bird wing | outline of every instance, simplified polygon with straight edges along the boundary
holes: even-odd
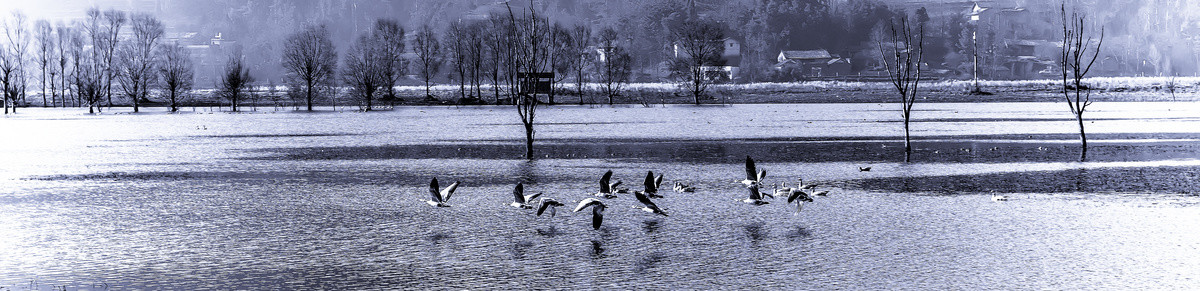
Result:
[[[663,176],[664,175],[660,174],[655,178],[654,183],[656,188],[660,188],[663,180]]]
[[[546,201],[548,200],[542,200],[539,207],[537,211],[537,215],[540,216],[541,216],[546,209],[552,204],[548,203],[554,200]]]
[[[805,192],[798,190],[796,190],[789,195],[787,199],[787,202],[790,203],[794,202],[797,198],[801,196]]]
[[[746,159],[745,163],[746,173],[747,174],[746,179],[751,180],[757,180],[757,171],[754,162],[750,156],[747,156]]]
[[[523,184],[519,182],[515,187],[513,191],[514,199],[515,203],[525,203],[528,201],[524,195],[523,194]]]
[[[647,195],[641,192],[636,192],[635,190],[634,194],[635,198],[640,202],[648,207],[652,208],[657,208],[657,206],[651,201]]]
[[[602,223],[603,219],[603,215],[604,207],[602,206],[598,206],[593,208],[593,222],[592,224],[594,229],[599,229]]]
[[[756,181],[760,181],[760,182],[764,179],[766,175],[766,171],[765,170],[761,170],[758,175]]]
[[[652,171],[648,171],[648,173],[644,182],[645,193],[646,192],[651,192],[649,193],[657,192],[657,187],[655,183],[655,176],[654,176]]]
[[[603,203],[597,199],[593,198],[589,198],[582,200],[573,211],[574,212],[578,212],[588,207],[588,206],[597,205],[603,205]]]
[[[755,185],[748,187],[748,188],[750,192],[750,196],[749,198],[753,200],[761,200],[762,198],[761,194],[758,189],[757,185]]]
[[[441,191],[441,194],[443,198],[442,201],[448,201],[449,199],[460,183],[459,181],[456,181]]]
[[[600,192],[598,193],[611,193],[611,190],[609,182],[613,173],[610,169],[609,171],[608,171],[604,174],[600,180]]]
[[[610,190],[616,190],[616,187],[621,185],[622,183],[623,185],[623,181],[619,180],[614,183],[609,184]]]
[[[535,194],[524,196],[525,201],[532,201],[544,193],[537,193]]]
[[[438,202],[443,202],[442,198],[439,194],[438,189],[438,182],[436,178],[433,178],[430,183],[429,193],[431,194],[431,201]]]

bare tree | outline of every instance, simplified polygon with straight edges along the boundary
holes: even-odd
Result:
[[[723,44],[725,37],[720,24],[712,20],[689,19],[684,21],[672,30],[675,54],[671,62],[671,67],[675,75],[685,86],[694,98],[696,106],[700,104],[700,100],[713,80],[706,71],[709,67],[721,65],[721,58],[724,48]]]
[[[1090,70],[1100,52],[1104,37],[1104,28],[1100,29],[1100,37],[1090,58],[1087,54],[1093,39],[1085,33],[1085,17],[1074,12],[1068,16],[1065,3],[1061,5],[1061,11],[1063,30],[1063,43],[1061,53],[1060,66],[1062,74],[1064,100],[1068,105],[1078,124],[1081,143],[1081,151],[1080,160],[1085,161],[1088,148],[1083,116],[1088,106],[1092,104],[1090,100],[1090,89],[1083,84],[1082,80]]]
[[[426,90],[426,98],[430,98],[433,96],[430,89],[431,85],[431,80],[436,76],[442,65],[443,59],[441,55],[441,48],[438,39],[430,27],[424,25],[417,33],[413,40],[413,48],[417,61],[415,65],[419,77],[424,81]]]
[[[132,30],[132,37],[122,45],[118,53],[119,64],[117,78],[123,92],[131,100],[134,107],[134,113],[139,112],[139,108],[142,101],[147,99],[150,86],[157,76],[155,73],[157,64],[155,52],[158,50],[159,42],[164,33],[165,29],[162,23],[152,15],[139,13],[132,15],[130,23]]]
[[[513,41],[509,43],[511,52],[510,57],[511,68],[517,73],[523,73],[527,74],[545,72],[551,69],[550,52],[551,25],[548,19],[537,14],[531,0],[527,15],[523,13],[519,19],[509,6],[509,24],[508,29]],[[537,107],[540,103],[533,92],[517,92],[515,100],[518,115],[521,119],[526,135],[526,159],[534,159],[534,150],[533,145],[535,138],[534,124]],[[513,90],[515,86],[510,86],[510,90]]]
[[[386,49],[380,39],[373,38],[369,35],[363,35],[351,46],[344,56],[342,76],[343,82],[350,87],[352,94],[363,100],[362,107],[364,111],[371,111],[373,107],[372,101],[375,95],[381,91],[386,84],[386,70],[385,60]]]
[[[485,51],[484,44],[487,25],[481,22],[476,22],[470,24],[465,27],[466,37],[465,41],[467,45],[466,50],[468,62],[467,63],[467,70],[473,90],[472,95],[476,98],[482,99],[481,85],[483,77],[483,71],[485,59]]]
[[[191,90],[194,84],[194,66],[191,57],[190,52],[177,43],[162,46],[159,50],[158,54],[160,62],[159,66],[159,76],[162,83],[162,87],[167,93],[171,112],[177,112],[179,107],[180,102],[187,92]]]
[[[13,106],[19,93],[19,86],[16,81],[18,73],[18,65],[13,53],[0,44],[0,85],[3,92],[3,105],[5,114],[9,114],[10,106],[15,114],[15,106]]]
[[[337,55],[328,29],[323,25],[308,25],[303,29],[289,36],[285,44],[283,59],[283,66],[293,80],[300,83],[303,87],[305,100],[308,111],[313,111],[313,104],[318,92],[318,87],[330,81],[335,75],[335,69],[337,65]]]
[[[1172,101],[1176,101],[1175,93],[1178,88],[1177,80],[1176,79],[1177,77],[1173,72],[1166,80],[1164,85],[1171,95],[1172,99]]]
[[[591,46],[592,32],[590,27],[586,25],[576,25],[571,31],[571,41],[570,48],[575,54],[572,58],[568,59],[568,66],[575,75],[577,91],[579,95],[579,104],[584,105],[584,91],[583,86],[586,81],[584,73],[587,68],[591,63],[590,55],[587,51],[588,47]]]
[[[467,83],[467,70],[469,61],[468,45],[468,40],[469,36],[467,30],[458,22],[451,22],[443,36],[443,46],[450,50],[449,60],[454,71],[451,72],[453,78],[458,78],[460,90],[460,100],[467,98],[466,90]]]
[[[380,49],[380,62],[385,90],[385,96],[390,99],[397,99],[394,87],[401,77],[403,77],[407,71],[407,65],[403,56],[405,49],[405,31],[401,25],[394,19],[378,19],[375,24],[374,29],[372,34]]]
[[[576,54],[573,50],[572,45],[574,43],[570,29],[563,25],[555,22],[550,28],[548,35],[548,53],[550,69],[554,74],[550,81],[550,89],[547,98],[547,103],[551,105],[556,104],[555,99],[564,80],[568,76],[572,73],[572,68],[576,62],[575,59]]]
[[[509,53],[510,49],[509,20],[498,13],[494,13],[489,17],[488,28],[490,33],[484,35],[484,43],[487,60],[484,63],[484,69],[492,82],[494,94],[494,103],[500,104],[500,99],[501,79],[508,81],[506,65],[509,59]]]
[[[237,112],[241,100],[248,97],[248,92],[253,79],[249,72],[249,68],[244,65],[243,57],[239,54],[235,54],[230,56],[223,70],[222,76],[218,85],[219,95],[223,98],[230,101],[232,111]]]
[[[29,36],[26,31],[27,19],[25,15],[19,11],[13,11],[11,15],[11,19],[5,19],[3,25],[7,37],[8,51],[9,55],[6,57],[13,67],[12,76],[6,77],[7,82],[11,82],[13,87],[9,90],[15,90],[11,93],[12,111],[16,112],[16,106],[18,99],[23,103],[26,92],[26,77],[27,77],[25,65],[26,54],[29,44]]]
[[[914,30],[906,16],[900,16],[897,22],[890,25],[890,41],[886,47],[882,40],[879,44],[880,54],[893,86],[897,89],[902,106],[901,113],[905,132],[904,136],[905,148],[905,161],[909,161],[911,153],[910,124],[912,108],[916,100],[917,93],[921,72],[920,66],[923,60],[924,22],[919,22]]]
[[[89,17],[89,21],[75,23],[75,28],[70,30],[67,39],[67,51],[69,52],[71,64],[71,73],[68,86],[72,88],[76,106],[84,106],[85,103],[89,108],[89,113],[93,113],[95,109],[93,107],[98,101],[85,98],[91,96],[92,91],[84,89],[93,88],[93,85],[98,88],[102,88],[98,77],[92,78],[98,76],[96,62],[92,56],[95,56],[92,52],[85,50],[85,45],[87,41],[84,33],[92,30],[88,29],[99,22],[92,22]],[[94,82],[94,84],[89,83],[85,87],[85,82]]]
[[[60,22],[56,24],[55,30],[57,49],[57,56],[56,63],[58,67],[59,81],[59,87],[62,105],[65,108],[68,97],[67,91],[68,89],[67,82],[73,78],[72,73],[68,72],[68,64],[72,61],[74,53],[69,49],[73,48],[72,42],[81,40],[77,30],[72,29],[72,27]]]
[[[597,65],[597,76],[602,90],[607,97],[609,105],[613,105],[614,98],[619,95],[623,85],[628,82],[631,72],[632,58],[625,48],[619,44],[618,35],[616,31],[611,28],[606,28],[599,33],[597,43],[600,54],[600,58]]]
[[[48,21],[44,20],[40,20],[35,23],[34,35],[37,42],[36,50],[37,54],[35,60],[40,68],[41,76],[42,104],[43,107],[48,107],[55,98],[51,98],[47,101],[47,89],[49,89],[50,94],[57,95],[53,88],[48,88],[53,86],[54,82],[53,74],[54,68],[52,65],[55,59],[55,46],[54,29]]]
[[[102,38],[100,42],[101,46],[95,46],[102,49],[104,74],[104,94],[107,98],[108,106],[112,107],[112,85],[117,69],[114,63],[114,57],[120,41],[120,32],[122,27],[128,20],[124,11],[113,9],[103,12],[104,25]]]

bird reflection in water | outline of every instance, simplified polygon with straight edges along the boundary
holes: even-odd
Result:
[[[655,219],[653,220],[644,220],[643,223],[643,227],[642,227],[645,232],[645,233],[650,234],[656,232],[660,227],[660,220]]]
[[[787,234],[787,238],[788,237],[794,240],[798,240],[805,239],[811,236],[811,232],[802,226],[796,226],[793,230]]]
[[[545,229],[538,229],[536,230],[539,235],[547,237],[553,237],[558,235],[561,234],[554,225],[552,225]]]
[[[756,222],[742,226],[745,232],[750,240],[752,247],[757,247],[763,240],[767,238],[769,230],[765,229],[763,222]]]
[[[523,259],[525,256],[528,250],[532,248],[534,244],[529,241],[521,241],[514,243],[511,250],[515,259]]]
[[[602,241],[598,240],[591,240],[591,255],[593,259],[601,259],[607,256],[603,253],[607,250],[604,249]]]

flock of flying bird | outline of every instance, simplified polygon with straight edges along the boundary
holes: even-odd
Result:
[[[658,192],[663,180],[663,175],[655,176],[652,171],[648,171],[641,191],[631,191],[626,188],[617,188],[623,182],[610,183],[613,173],[610,169],[599,179],[599,191],[590,195],[595,196],[580,200],[572,212],[577,212],[592,208],[592,227],[598,230],[602,224],[604,211],[609,207],[599,198],[608,199],[618,198],[616,194],[631,193],[643,205],[632,207],[657,215],[668,216],[665,210],[654,203],[651,199],[665,197]],[[789,204],[796,203],[796,214],[801,211],[805,202],[813,202],[812,196],[827,196],[830,191],[815,191],[816,184],[804,184],[800,178],[797,187],[786,187],[776,188],[774,193],[759,192],[766,174],[766,170],[758,170],[752,158],[747,156],[745,162],[746,178],[738,182],[749,190],[749,198],[738,200],[747,204],[759,206],[769,204],[765,199],[773,199],[777,196],[786,197]],[[551,198],[541,197],[542,193],[525,195],[523,183],[518,183],[513,190],[514,200],[509,206],[521,209],[533,209],[537,205],[536,214],[540,216],[548,211],[551,218],[556,214],[556,207],[565,205]],[[437,179],[433,178],[430,183],[429,193],[432,199],[423,201],[432,206],[441,207],[449,207],[448,201],[461,182],[456,182],[444,188],[440,188]],[[673,188],[675,192],[684,193],[695,192],[695,187],[675,182]],[[869,171],[869,168],[860,168],[860,171]]]

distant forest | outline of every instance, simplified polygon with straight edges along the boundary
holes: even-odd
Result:
[[[533,5],[558,24],[587,24],[596,32],[609,27],[620,33],[633,56],[634,81],[657,81],[653,73],[669,58],[668,28],[692,13],[721,22],[727,31],[725,35],[742,42],[741,81],[771,81],[776,57],[782,50],[823,49],[836,56],[850,58],[854,73],[877,67],[876,39],[887,21],[900,14],[914,15],[924,7],[921,21],[926,21],[927,64],[947,78],[970,78],[971,52],[979,50],[983,77],[991,79],[1013,79],[1017,77],[994,72],[1009,70],[1020,53],[1013,46],[1023,41],[1032,46],[1060,41],[1059,1],[1023,0],[970,1],[948,0],[915,1],[911,0],[534,0]],[[443,1],[333,0],[224,0],[202,1],[143,0],[139,1],[108,1],[112,8],[130,10],[150,10],[165,22],[168,34],[196,32],[194,42],[200,45],[218,33],[245,53],[247,64],[258,80],[279,80],[284,74],[279,62],[285,37],[310,23],[327,24],[340,56],[359,34],[369,30],[377,18],[397,19],[409,33],[424,25],[444,32],[450,23],[503,6],[503,2],[477,0]],[[1197,75],[1197,50],[1200,46],[1200,1],[1174,0],[1067,0],[1068,7],[1075,7],[1106,31],[1099,75]],[[990,22],[1002,27],[972,26],[969,13],[976,3],[992,12],[1024,10],[1023,18]],[[202,60],[196,76],[202,79],[215,72],[205,71]],[[527,7],[530,1],[510,1],[515,9]],[[978,30],[974,47],[969,39],[973,28]],[[1044,57],[1033,62],[1051,63]],[[995,18],[1012,16],[996,12]],[[210,85],[198,80],[200,86]]]
[[[692,6],[693,12],[726,23],[730,36],[743,42],[743,70],[748,81],[763,77],[781,50],[825,49],[833,54],[852,58],[855,71],[871,66],[875,57],[870,51],[872,36],[882,29],[881,23],[900,13],[913,13],[922,6],[928,10],[929,65],[959,72],[971,48],[964,34],[970,8],[974,3],[993,9],[1023,8],[1037,14],[1040,27],[1026,34],[1005,36],[981,33],[976,37],[989,40],[980,51],[1002,55],[1006,40],[1054,40],[1059,37],[1058,1],[1022,0],[999,1],[817,0],[569,0],[551,1],[537,0],[533,3],[553,20],[562,23],[589,23],[595,32],[606,26],[625,34],[635,60],[634,69],[641,71],[657,66],[667,58],[666,27],[683,19]],[[266,78],[276,78],[280,71],[277,60],[283,37],[310,21],[326,23],[333,33],[335,45],[341,50],[378,18],[395,18],[411,29],[425,24],[440,28],[487,7],[497,5],[497,1],[428,1],[342,0],[272,1],[219,0],[215,1],[176,1],[164,6],[165,22],[171,25],[174,19],[187,19],[174,25],[173,29],[202,32],[206,35],[222,32],[228,39],[240,41],[254,70]],[[1102,74],[1139,75],[1193,75],[1197,73],[1196,49],[1200,42],[1200,2],[1179,0],[1068,0],[1068,6],[1078,7],[1092,20],[1104,26],[1106,35],[1105,60],[1115,68]],[[527,6],[528,1],[511,1],[517,7]]]

